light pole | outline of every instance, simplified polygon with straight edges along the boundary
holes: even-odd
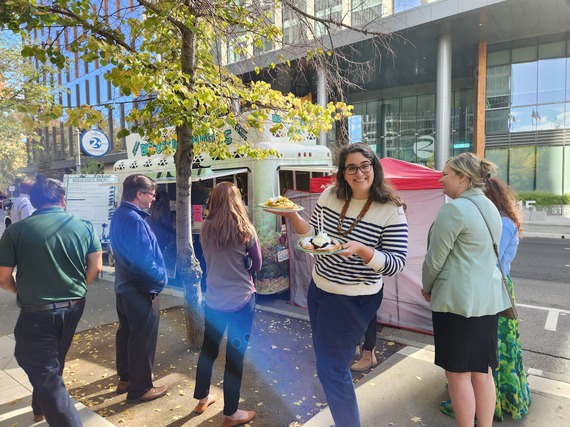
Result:
[[[81,174],[81,132],[78,128],[76,131],[78,136],[77,140],[76,159],[76,172],[77,174]]]

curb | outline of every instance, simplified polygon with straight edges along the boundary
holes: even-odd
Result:
[[[559,239],[570,239],[570,234],[566,233],[553,233],[535,232],[531,232],[523,231],[523,238],[538,238]]]

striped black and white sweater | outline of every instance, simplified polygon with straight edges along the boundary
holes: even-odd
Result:
[[[392,276],[403,270],[406,261],[408,241],[408,227],[404,209],[391,202],[385,204],[373,202],[364,217],[346,237],[339,235],[337,228],[339,216],[345,201],[337,198],[333,187],[329,187],[321,195],[309,221],[310,229],[303,237],[314,235],[320,230],[344,243],[348,241],[357,241],[375,249],[374,257],[366,265],[358,255],[353,255],[349,258],[338,255],[317,256],[312,276],[317,287],[329,293],[352,296],[374,294],[380,291],[383,285],[382,275]],[[348,208],[342,229],[347,231],[361,211],[366,201],[352,199]]]

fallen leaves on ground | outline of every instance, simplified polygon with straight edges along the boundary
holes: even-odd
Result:
[[[115,392],[116,384],[114,342],[117,323],[103,325],[76,335],[69,354],[63,378],[72,396],[112,423],[124,427],[139,427],[145,425],[156,427],[190,427],[211,424],[220,424],[223,419],[223,398],[211,405],[205,413],[200,415],[191,411],[197,402],[193,398],[193,393],[198,353],[189,350],[186,341],[185,313],[181,306],[162,311],[154,373],[155,385],[168,385],[169,391],[166,396],[148,403],[129,404],[125,402],[125,394],[119,396]],[[247,351],[241,393],[240,408],[247,410],[255,409],[257,413],[253,426],[296,427],[307,421],[326,406],[326,400],[316,374],[314,351],[308,322],[260,311],[256,311],[251,339]],[[211,392],[223,397],[223,373],[225,361],[225,339],[214,367]],[[398,345],[378,341],[377,358],[383,360],[400,349]],[[364,377],[365,373],[353,373],[355,383]]]

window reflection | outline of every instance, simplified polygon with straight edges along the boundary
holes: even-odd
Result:
[[[485,155],[499,165],[499,177],[506,180],[518,191],[528,191],[537,190],[557,193],[568,192],[570,188],[570,158],[570,148],[567,131],[570,127],[570,43],[566,34],[561,34],[559,40],[543,42],[538,38],[490,46],[488,60],[486,87],[486,125],[485,130],[487,137]]]
[[[570,58],[566,58],[566,100],[569,101],[570,101]]]
[[[562,174],[563,180],[563,184],[564,192],[566,193],[570,192],[570,173],[566,172],[570,170],[570,145],[566,145],[564,148],[564,161],[563,165],[565,173]]]
[[[565,104],[548,104],[537,107],[535,115],[536,130],[551,130],[562,129],[570,125],[570,123],[564,123],[568,120],[565,117]]]
[[[540,117],[534,107],[524,107],[520,108],[512,108],[509,115],[508,120],[509,132],[527,132],[531,131],[536,130],[537,125],[540,121]]]
[[[370,145],[377,154],[382,157],[391,157],[428,166],[434,167],[436,112],[435,93],[426,94],[358,103],[354,104],[355,109],[353,115],[362,117],[362,140]],[[469,89],[455,91],[453,95],[452,124],[452,152],[456,154],[465,151],[472,151],[473,127],[473,91]]]
[[[558,194],[562,194],[563,160],[563,146],[537,146],[537,153],[536,178],[536,190],[538,191],[553,192]]]
[[[511,88],[512,94],[512,105],[517,106],[533,104],[537,103],[537,72],[538,68],[536,62],[530,62],[532,63],[512,64]]]
[[[421,5],[426,3],[426,0],[394,0],[394,13],[398,13],[407,10]]]
[[[497,110],[487,110],[485,119],[486,121],[485,129],[487,135],[506,133],[509,131],[510,115],[510,109],[499,109]]]
[[[556,59],[540,60],[538,63],[538,103],[563,102],[565,98],[566,62],[566,58],[560,58]]]
[[[485,158],[491,161],[496,165],[497,177],[503,181],[508,182],[508,168],[509,152],[508,148],[487,148],[485,151]]]
[[[536,147],[534,146],[520,146],[510,147],[509,158],[509,184],[519,192],[526,191],[534,191],[535,165],[535,153]]]

